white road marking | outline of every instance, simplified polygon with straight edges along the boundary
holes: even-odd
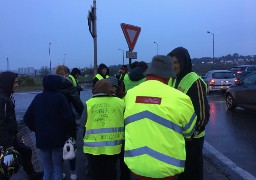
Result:
[[[256,177],[251,174],[243,169],[241,168],[236,164],[225,156],[211,145],[206,141],[204,143],[204,148],[211,153],[216,157],[223,163],[226,165],[245,180],[256,180]]]

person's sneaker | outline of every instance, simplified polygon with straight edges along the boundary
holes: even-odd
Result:
[[[64,173],[63,172],[62,179],[65,179],[66,178],[66,174]]]
[[[71,173],[70,175],[70,179],[73,180],[77,180],[77,175],[75,173]]]
[[[29,180],[41,180],[43,176],[43,172],[34,172],[28,175],[29,176]]]

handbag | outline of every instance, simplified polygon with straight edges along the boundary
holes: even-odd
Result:
[[[76,143],[75,139],[71,137],[71,138],[68,139],[65,143],[63,149],[63,159],[66,160],[71,160],[75,158],[76,157],[75,152],[76,147]]]

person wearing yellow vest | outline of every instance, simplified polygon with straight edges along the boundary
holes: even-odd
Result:
[[[127,65],[122,65],[120,68],[119,72],[116,74],[116,77],[119,81],[123,81],[124,77],[127,73],[128,72],[128,68]]]
[[[82,90],[81,86],[79,85],[77,80],[80,75],[81,77],[81,71],[77,68],[73,68],[69,76],[69,77],[77,91],[80,96],[80,93]]]
[[[93,80],[93,88],[97,82],[98,81],[102,79],[105,79],[109,77],[109,69],[106,65],[102,63],[103,64],[100,64],[97,70],[97,73]]]
[[[170,86],[174,87],[174,88],[179,90],[184,93],[190,97],[194,107],[197,116],[197,120],[194,134],[193,134],[191,139],[186,141],[186,151],[187,157],[185,167],[185,171],[179,176],[179,180],[185,180],[190,179],[203,180],[203,154],[202,154],[204,139],[205,131],[205,127],[209,120],[210,115],[209,111],[210,111],[209,105],[206,97],[207,87],[204,81],[196,73],[192,71],[192,65],[190,56],[187,49],[181,47],[177,47],[167,55],[170,56],[172,63],[172,68],[174,72],[175,70],[176,77],[170,81]]]
[[[126,93],[129,89],[130,89],[138,85],[146,80],[144,73],[147,70],[148,66],[146,62],[142,61],[140,61],[135,68],[130,71],[130,73],[129,73],[124,76],[124,81],[123,79],[124,85],[124,89]]]
[[[116,167],[118,156],[121,151],[122,144],[124,139],[124,114],[125,105],[123,100],[115,96],[116,86],[118,86],[118,82],[116,78],[103,79],[98,81],[95,85],[93,89],[93,97],[86,102],[85,110],[82,115],[81,121],[81,125],[85,130],[83,141],[84,139],[83,152],[86,153],[89,162],[89,168],[91,173],[94,180],[112,180],[116,179]]]
[[[189,97],[183,93],[167,85],[169,78],[173,76],[173,74],[170,70],[172,64],[168,56],[158,55],[153,58],[151,64],[147,72],[146,81],[129,90],[124,98],[126,107],[124,115],[125,121],[125,155],[124,160],[131,172],[133,179],[144,180],[154,179],[171,180],[175,179],[178,175],[184,171],[186,157],[185,146],[185,138],[189,138],[194,131],[194,127],[196,122],[196,115],[191,101]]]

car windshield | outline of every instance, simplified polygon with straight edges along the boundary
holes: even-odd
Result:
[[[231,70],[232,72],[237,71],[245,70],[246,67],[233,67]]]
[[[213,73],[212,77],[215,79],[230,79],[234,78],[234,74],[230,72],[217,72]]]

